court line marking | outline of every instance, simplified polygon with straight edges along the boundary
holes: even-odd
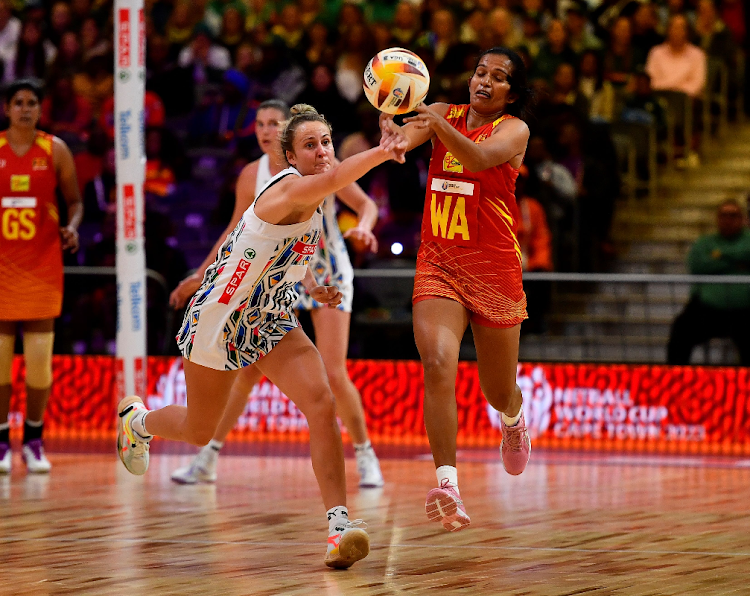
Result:
[[[436,545],[413,543],[391,543],[380,545],[374,544],[371,548],[380,549],[399,548],[448,549],[475,550],[555,552],[573,552],[597,554],[633,554],[656,555],[687,555],[733,557],[750,557],[750,552],[691,551],[645,550],[621,549],[594,549],[563,547],[538,547],[478,545]],[[0,537],[0,544],[24,542],[75,543],[106,543],[145,544],[190,545],[217,546],[221,545],[254,546],[260,547],[301,546],[320,547],[323,541],[313,543],[292,541],[254,541],[240,540],[234,541],[202,540],[114,538],[34,537],[25,538],[19,537]]]

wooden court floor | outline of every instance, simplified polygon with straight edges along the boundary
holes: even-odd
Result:
[[[49,453],[54,467],[50,476],[27,476],[16,451],[12,476],[0,477],[1,595],[204,595],[416,595],[420,594],[565,595],[750,595],[750,460],[581,455],[534,452],[528,469],[520,478],[507,476],[493,452],[465,452],[459,465],[460,486],[473,525],[464,532],[450,534],[425,519],[422,500],[435,481],[431,462],[414,452],[382,460],[387,486],[381,490],[356,490],[354,462],[347,459],[351,513],[368,521],[372,544],[370,556],[347,571],[333,571],[322,566],[327,527],[308,458],[301,456],[225,455],[221,460],[217,485],[179,486],[169,482],[170,471],[188,461],[189,455],[155,454],[145,478],[132,477],[122,468],[113,451],[105,453]]]

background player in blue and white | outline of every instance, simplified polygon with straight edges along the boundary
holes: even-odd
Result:
[[[310,434],[311,459],[330,524],[325,564],[339,568],[347,567],[369,554],[369,539],[366,532],[348,519],[343,450],[333,396],[320,354],[298,325],[291,306],[297,300],[296,283],[301,280],[321,234],[322,218],[320,207],[326,196],[344,188],[381,163],[393,158],[403,164],[406,144],[400,136],[384,134],[379,146],[351,157],[336,166],[329,124],[311,106],[295,106],[280,138],[290,167],[272,179],[244,214],[234,231],[226,239],[186,312],[178,340],[183,356],[188,406],[171,405],[149,412],[138,395],[123,398],[118,405],[118,455],[131,474],[143,475],[148,468],[149,444],[154,435],[204,446],[212,437],[224,412],[233,383],[243,367],[254,366],[292,400],[307,418]],[[341,294],[332,286],[314,289],[314,295],[320,303],[338,303]]]
[[[308,264],[311,273],[297,288],[300,296],[294,308],[310,311],[316,338],[316,346],[321,353],[331,387],[336,398],[337,413],[345,424],[354,445],[361,487],[378,487],[384,485],[379,463],[368,437],[360,394],[349,378],[346,364],[353,293],[353,271],[336,216],[336,196],[357,213],[358,225],[345,234],[373,250],[377,250],[377,241],[371,230],[377,221],[377,205],[354,183],[327,198],[323,204],[323,232],[318,248]],[[245,167],[239,176],[234,213],[225,233],[196,272],[181,282],[170,297],[171,306],[181,308],[200,286],[206,269],[211,265],[225,237],[237,226],[244,212],[272,178],[288,166],[279,141],[279,127],[289,116],[289,106],[278,100],[267,100],[259,106],[256,119],[256,134],[263,156]],[[218,454],[227,436],[246,407],[249,392],[262,376],[253,366],[243,370],[232,389],[225,412],[212,439],[189,464],[174,471],[172,478],[176,483],[215,482]],[[334,309],[316,301],[307,290],[317,285],[334,286],[344,295],[341,303]]]

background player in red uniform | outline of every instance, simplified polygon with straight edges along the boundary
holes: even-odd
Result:
[[[50,464],[45,455],[42,442],[43,418],[52,383],[51,361],[54,338],[54,319],[61,314],[63,285],[62,249],[76,251],[78,247],[77,229],[83,216],[83,207],[76,178],[73,156],[64,141],[35,129],[41,115],[41,88],[35,81],[23,79],[12,83],[7,90],[5,108],[10,124],[8,129],[0,134],[0,265],[0,473],[10,473],[11,465],[8,418],[11,394],[11,370],[16,332],[21,322],[26,369],[26,412],[22,455],[30,472],[49,472]],[[58,185],[67,204],[68,224],[60,226],[56,191]]]
[[[424,368],[425,386],[424,411],[425,423],[437,472],[438,488],[429,492],[426,504],[427,516],[450,530],[460,530],[471,523],[458,493],[456,465],[457,413],[455,387],[460,344],[467,326],[471,324],[477,355],[480,384],[488,402],[502,414],[502,461],[509,474],[520,474],[528,462],[530,445],[522,410],[522,396],[516,382],[520,324],[526,317],[526,302],[522,284],[522,257],[516,234],[519,216],[515,198],[515,183],[526,149],[530,130],[521,118],[530,97],[524,63],[514,51],[495,47],[482,53],[469,83],[470,105],[420,105],[399,133],[384,120],[383,134],[406,134],[411,149],[431,139],[433,144],[413,299],[413,319],[415,338]]]

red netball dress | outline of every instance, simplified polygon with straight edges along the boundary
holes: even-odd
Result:
[[[479,172],[468,172],[436,136],[430,164],[413,298],[414,303],[432,297],[448,298],[461,304],[475,315],[471,318],[482,324],[504,328],[519,325],[526,317],[526,300],[522,284],[522,257],[517,235],[518,211],[515,196],[515,185],[518,172],[507,162]],[[511,116],[505,115],[492,122],[470,131],[466,128],[469,105],[451,105],[445,118],[458,132],[479,144],[490,136],[496,125]]]
[[[35,320],[59,317],[61,311],[63,288],[63,267],[56,193],[57,180],[53,160],[53,137],[39,131],[30,149],[22,156],[15,155],[3,131],[0,135],[0,320]]]

